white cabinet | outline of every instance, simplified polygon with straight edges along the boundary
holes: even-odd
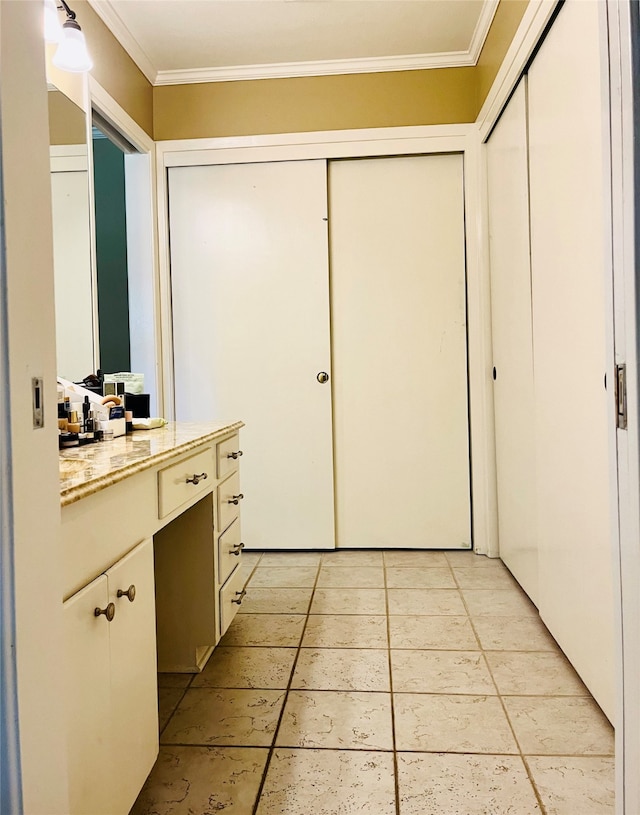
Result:
[[[111,815],[128,812],[153,764],[158,750],[158,730],[155,650],[155,615],[152,541],[148,539],[64,603],[66,687],[67,691],[70,815]]]

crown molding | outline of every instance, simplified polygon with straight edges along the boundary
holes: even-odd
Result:
[[[469,50],[465,51],[336,60],[323,60],[251,65],[216,67],[166,71],[158,71],[140,44],[130,32],[109,0],[88,0],[88,2],[153,86],[237,81],[276,78],[284,78],[346,74],[390,72],[460,67],[471,67],[476,64],[500,0],[485,0],[473,34]]]
[[[469,49],[469,53],[473,61],[474,66],[478,60],[498,7],[500,0],[484,0],[481,11],[474,32]]]
[[[157,70],[144,50],[133,36],[114,8],[109,0],[87,0],[87,2],[104,23],[152,85],[156,84]]]
[[[158,71],[154,85],[168,85],[235,81],[278,78],[400,71],[469,66],[475,64],[469,52],[450,52],[448,53],[393,56],[386,57],[311,61],[238,66],[169,71]]]

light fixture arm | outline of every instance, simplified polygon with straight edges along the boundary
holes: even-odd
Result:
[[[76,17],[76,13],[72,10],[64,0],[60,0],[61,5],[57,7],[64,10],[68,18],[75,21]]]

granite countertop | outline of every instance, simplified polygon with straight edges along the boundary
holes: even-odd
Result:
[[[66,506],[139,472],[148,469],[169,459],[238,430],[243,426],[243,422],[171,422],[164,427],[151,430],[137,430],[130,434],[108,441],[60,451],[60,486],[61,506]]]

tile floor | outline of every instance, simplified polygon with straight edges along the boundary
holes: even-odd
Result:
[[[533,606],[501,563],[467,552],[395,551],[244,554],[248,583],[245,603],[202,674],[159,676],[161,745],[159,758],[132,811],[133,815],[348,815],[608,815],[614,811],[613,734],[611,727],[541,622]]]

